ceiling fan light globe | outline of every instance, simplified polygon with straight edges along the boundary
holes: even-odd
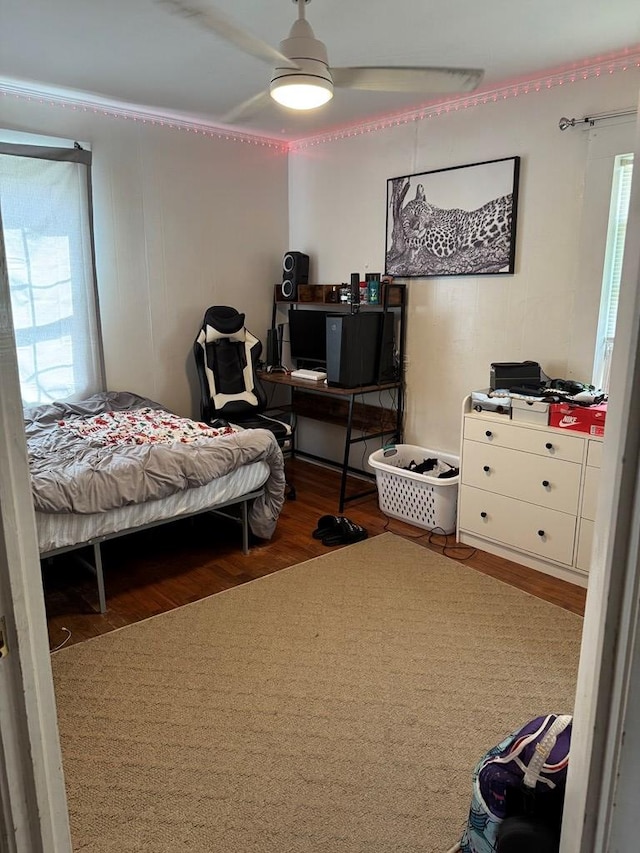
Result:
[[[328,65],[327,51],[324,43],[316,39],[310,26],[304,18],[299,18],[292,26],[288,39],[283,40],[280,44],[280,52],[298,67],[279,66],[274,69],[270,86],[270,95],[276,102],[290,109],[298,111],[313,110],[327,103],[333,96],[333,80]]]
[[[308,77],[304,75],[296,75],[289,77],[281,77],[271,83],[270,90],[271,97],[278,103],[290,109],[301,111],[315,109],[327,103],[333,96],[333,86],[331,82],[320,78]]]

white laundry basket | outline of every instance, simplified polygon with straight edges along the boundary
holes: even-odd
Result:
[[[375,470],[380,509],[387,515],[429,530],[444,533],[451,533],[455,531],[459,475],[443,479],[403,469],[412,462],[419,464],[426,459],[435,458],[459,468],[459,458],[453,455],[414,445],[399,444],[389,448],[383,448],[372,453],[368,460],[370,466]]]

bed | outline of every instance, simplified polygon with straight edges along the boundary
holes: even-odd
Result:
[[[93,547],[93,564],[79,557],[96,574],[100,612],[107,611],[100,543],[105,540],[173,520],[213,511],[241,523],[243,551],[248,552],[249,529],[259,538],[271,538],[284,502],[285,484],[283,455],[272,433],[262,429],[242,430],[231,427],[216,428],[174,415],[158,403],[130,392],[101,392],[79,402],[48,404],[25,410],[25,428],[39,548],[41,559],[89,546]],[[227,512],[231,506],[240,506],[240,517]]]

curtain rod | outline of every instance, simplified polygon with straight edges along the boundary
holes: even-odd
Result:
[[[559,121],[559,129],[563,131],[570,127],[574,127],[578,124],[587,123],[591,126],[594,126],[595,122],[600,120],[609,119],[627,116],[636,115],[636,108],[630,108],[618,112],[597,114],[591,116],[587,116],[581,119],[562,117]]]

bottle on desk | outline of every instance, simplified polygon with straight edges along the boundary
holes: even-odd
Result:
[[[369,304],[380,304],[380,273],[367,273],[365,277],[367,286],[368,299],[367,300]]]

